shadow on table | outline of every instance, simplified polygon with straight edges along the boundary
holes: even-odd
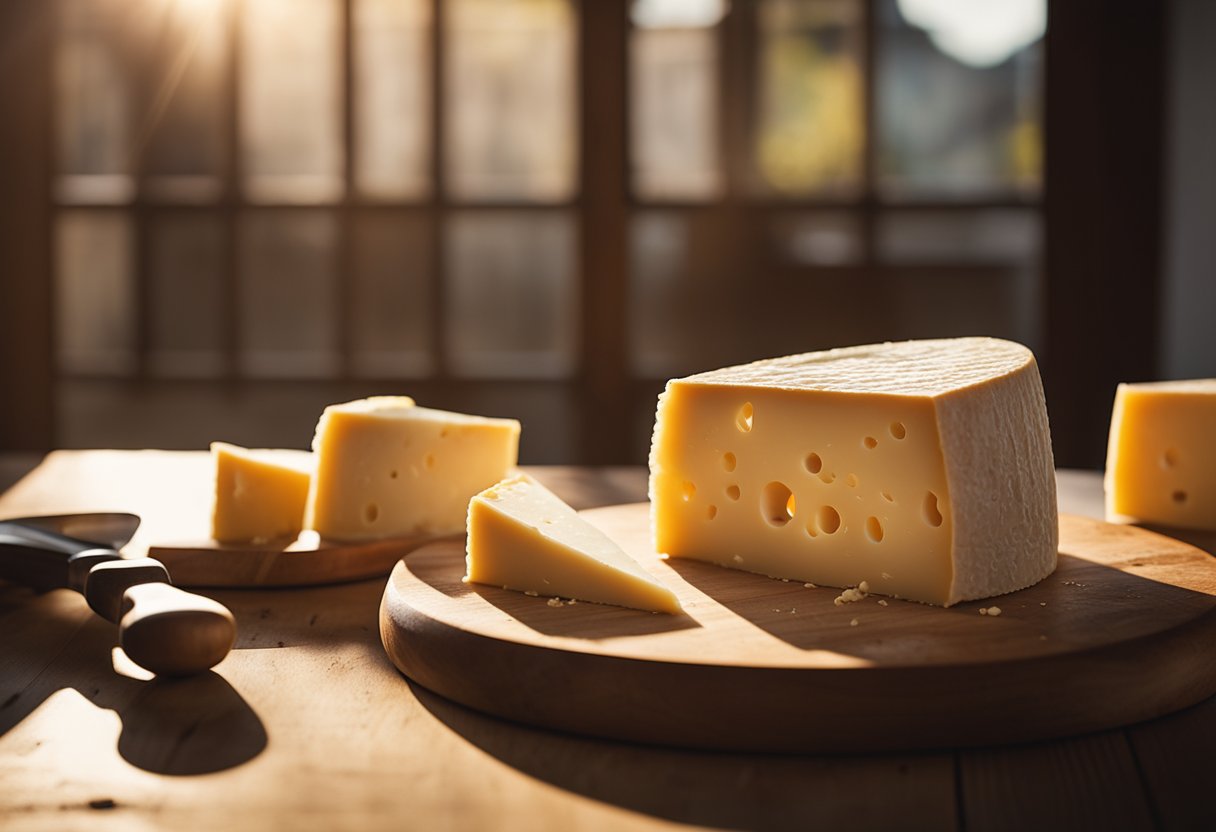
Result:
[[[487,717],[453,703],[407,680],[418,701],[441,722],[489,755],[531,777],[594,800],[676,822],[733,829],[906,828],[909,817],[924,828],[950,829],[955,821],[953,759],[950,754],[914,754],[883,756],[822,757],[706,752],[626,744],[555,733]]]
[[[115,626],[90,614],[82,615],[79,606],[36,597],[26,590],[0,583],[0,612],[12,609],[15,595],[23,595],[28,603],[40,604],[38,645],[57,651],[51,655],[20,651],[22,632],[0,646],[0,665],[6,672],[0,675],[0,737],[16,726],[56,692],[70,687],[98,707],[114,711],[122,722],[117,751],[127,762],[146,771],[171,775],[193,775],[220,771],[238,766],[256,757],[267,745],[267,734],[259,717],[225,678],[212,671],[185,678],[136,679],[116,672],[114,657]]]

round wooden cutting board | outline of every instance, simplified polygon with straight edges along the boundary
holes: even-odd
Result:
[[[1141,529],[1062,514],[1059,567],[1047,580],[1016,593],[944,609],[872,596],[836,607],[837,589],[808,587],[694,561],[662,560],[651,552],[646,503],[584,511],[583,516],[610,535],[679,596],[687,615],[671,616],[583,602],[550,607],[549,599],[463,582],[464,552],[461,541],[428,544],[398,563],[386,587],[379,621],[387,654],[403,673],[430,690],[474,709],[532,725],[627,741],[723,750],[842,752],[981,745],[1042,739],[1112,728],[1186,707],[1216,692],[1216,559],[1190,545]],[[999,616],[978,613],[995,605]]]

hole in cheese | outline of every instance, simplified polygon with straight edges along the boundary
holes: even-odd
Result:
[[[435,456],[428,453],[424,459],[424,464],[427,469],[433,469],[436,463]]]
[[[822,468],[822,460],[819,454],[813,452],[808,454],[804,462],[804,464],[808,472],[812,474],[819,474]]]
[[[753,425],[754,410],[751,403],[747,402],[742,405],[738,412],[736,419],[736,425],[741,432],[750,432]]]
[[[735,470],[737,462],[735,455],[730,452],[726,452],[723,456],[722,460],[724,469],[728,472],[732,472]]]
[[[806,532],[808,536],[813,538],[817,536],[818,532],[815,525],[815,521],[813,521],[806,526]]]
[[[889,426],[889,430],[891,434],[895,439],[900,440],[904,439],[906,436],[906,428],[902,422],[896,421]]]
[[[826,484],[830,484],[834,482],[836,478],[836,474],[833,472],[824,472],[820,474],[820,479]]]
[[[1163,468],[1172,468],[1178,463],[1178,454],[1176,450],[1172,448],[1164,450],[1161,460],[1161,464]]]
[[[925,521],[931,526],[938,527],[942,525],[943,520],[943,516],[940,511],[937,496],[934,492],[930,491],[925,496],[923,507]]]
[[[856,474],[850,473],[846,478],[846,485],[850,487],[857,487],[859,483],[859,480]]]
[[[889,492],[884,491],[880,494],[886,501],[894,503],[894,498]]]
[[[731,485],[726,488],[726,494],[730,500],[736,501],[740,499],[740,488],[736,485]]]
[[[884,531],[880,520],[876,516],[871,516],[867,519],[866,526],[866,533],[868,538],[875,543],[882,542],[884,535]]]
[[[818,510],[817,521],[820,530],[827,534],[833,534],[840,528],[841,520],[839,513],[833,506],[825,505]]]
[[[390,478],[393,479],[397,479],[399,475],[398,470],[394,469],[390,471]]]
[[[871,436],[866,436],[863,440],[863,444],[865,448],[869,449],[873,449],[878,445],[877,439]]]
[[[689,502],[694,496],[696,491],[696,487],[694,483],[690,481],[684,481],[682,487],[682,497],[685,502]]]
[[[1187,493],[1182,490],[1176,490],[1171,494],[1172,498],[1175,503],[1182,504],[1186,502],[1188,497]]]
[[[711,504],[707,508],[707,519],[712,520],[716,517],[717,511],[716,506]]]
[[[368,503],[364,509],[364,519],[367,524],[373,524],[378,520],[379,514],[379,506],[375,503]]]
[[[775,481],[767,484],[762,491],[761,500],[761,510],[764,517],[772,526],[784,526],[793,518],[796,511],[795,497],[789,488],[783,483]]]

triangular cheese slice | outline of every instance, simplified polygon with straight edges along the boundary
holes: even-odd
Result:
[[[673,614],[683,612],[674,594],[648,574],[621,548],[547,489],[526,475],[506,479],[475,496],[469,504],[466,580],[542,596],[568,598]]]

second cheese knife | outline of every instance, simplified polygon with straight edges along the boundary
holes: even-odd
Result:
[[[39,589],[70,588],[82,593],[94,612],[118,625],[121,646],[133,662],[159,675],[188,675],[210,669],[227,655],[235,641],[235,620],[230,611],[216,601],[175,588],[164,565],[152,558],[123,558],[117,550],[131,538],[140,522],[135,515],[114,513],[57,516],[0,521],[0,577]],[[93,540],[70,536],[59,530],[69,530]]]

